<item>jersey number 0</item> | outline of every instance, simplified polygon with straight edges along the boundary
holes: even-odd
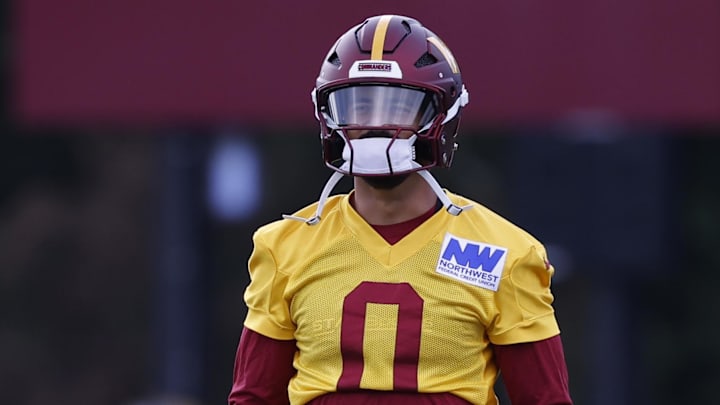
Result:
[[[367,312],[366,307],[368,303],[381,304],[394,304],[398,306],[398,316],[396,332],[396,342],[393,363],[393,384],[394,390],[410,391],[417,391],[417,377],[423,309],[423,300],[408,283],[393,284],[389,283],[363,282],[354,289],[344,300],[341,330],[341,351],[343,363],[343,370],[337,385],[338,391],[359,389],[364,368],[363,345]]]

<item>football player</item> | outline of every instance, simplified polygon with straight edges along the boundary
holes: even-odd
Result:
[[[478,203],[443,189],[427,169],[450,167],[456,149],[459,118],[469,98],[456,60],[441,39],[415,19],[396,15],[380,15],[365,20],[342,35],[326,55],[312,94],[320,127],[324,161],[334,171],[316,203],[257,230],[253,236],[254,249],[249,261],[250,283],[244,295],[248,310],[237,352],[229,404],[394,404],[404,400],[414,404],[498,404],[494,387],[500,371],[513,405],[571,404],[566,366],[550,288],[554,268],[549,263],[543,245],[523,230]],[[350,193],[330,196],[333,187],[344,176],[354,176],[354,187]]]

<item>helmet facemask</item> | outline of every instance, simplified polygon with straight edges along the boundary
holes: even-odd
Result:
[[[321,126],[321,136],[323,144],[323,157],[329,167],[344,174],[356,176],[390,176],[422,170],[436,166],[447,167],[450,162],[447,151],[443,150],[446,141],[453,142],[454,131],[449,140],[445,140],[446,134],[442,132],[444,125],[454,117],[449,117],[441,111],[442,92],[438,89],[421,88],[391,83],[364,83],[360,84],[348,84],[319,91],[316,103],[316,109]],[[459,107],[451,112],[456,116]]]

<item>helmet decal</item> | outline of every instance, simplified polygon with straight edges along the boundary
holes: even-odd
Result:
[[[348,71],[348,78],[371,77],[381,77],[401,79],[402,77],[402,71],[398,63],[394,61],[358,60],[360,61],[355,61]]]
[[[392,19],[392,15],[385,15],[381,16],[376,26],[373,38],[371,56],[371,60],[382,60],[385,41],[386,36],[388,27],[391,19]]]
[[[459,73],[459,68],[456,60],[453,55],[449,49],[441,39],[435,36],[427,37],[427,41],[431,43],[436,46],[446,59],[451,68],[453,73]]]

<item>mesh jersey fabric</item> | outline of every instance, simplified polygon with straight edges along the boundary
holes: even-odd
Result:
[[[366,223],[350,205],[349,194],[335,195],[327,201],[323,220],[312,226],[294,220],[279,220],[259,228],[253,236],[254,248],[248,263],[251,281],[244,293],[248,311],[244,326],[273,339],[295,340],[298,348],[294,361],[297,372],[288,387],[291,404],[303,404],[324,393],[362,389],[428,392],[450,392],[474,404],[497,404],[493,388],[497,375],[497,367],[492,358],[492,344],[510,344],[541,340],[560,334],[552,306],[551,279],[554,269],[548,263],[544,247],[529,234],[480,204],[448,192],[452,202],[460,206],[473,204],[474,208],[455,216],[439,211],[394,245],[390,245]],[[436,271],[442,243],[446,234],[506,248],[507,254],[498,290],[494,291],[454,279]],[[313,215],[314,204],[297,211],[296,216]]]

